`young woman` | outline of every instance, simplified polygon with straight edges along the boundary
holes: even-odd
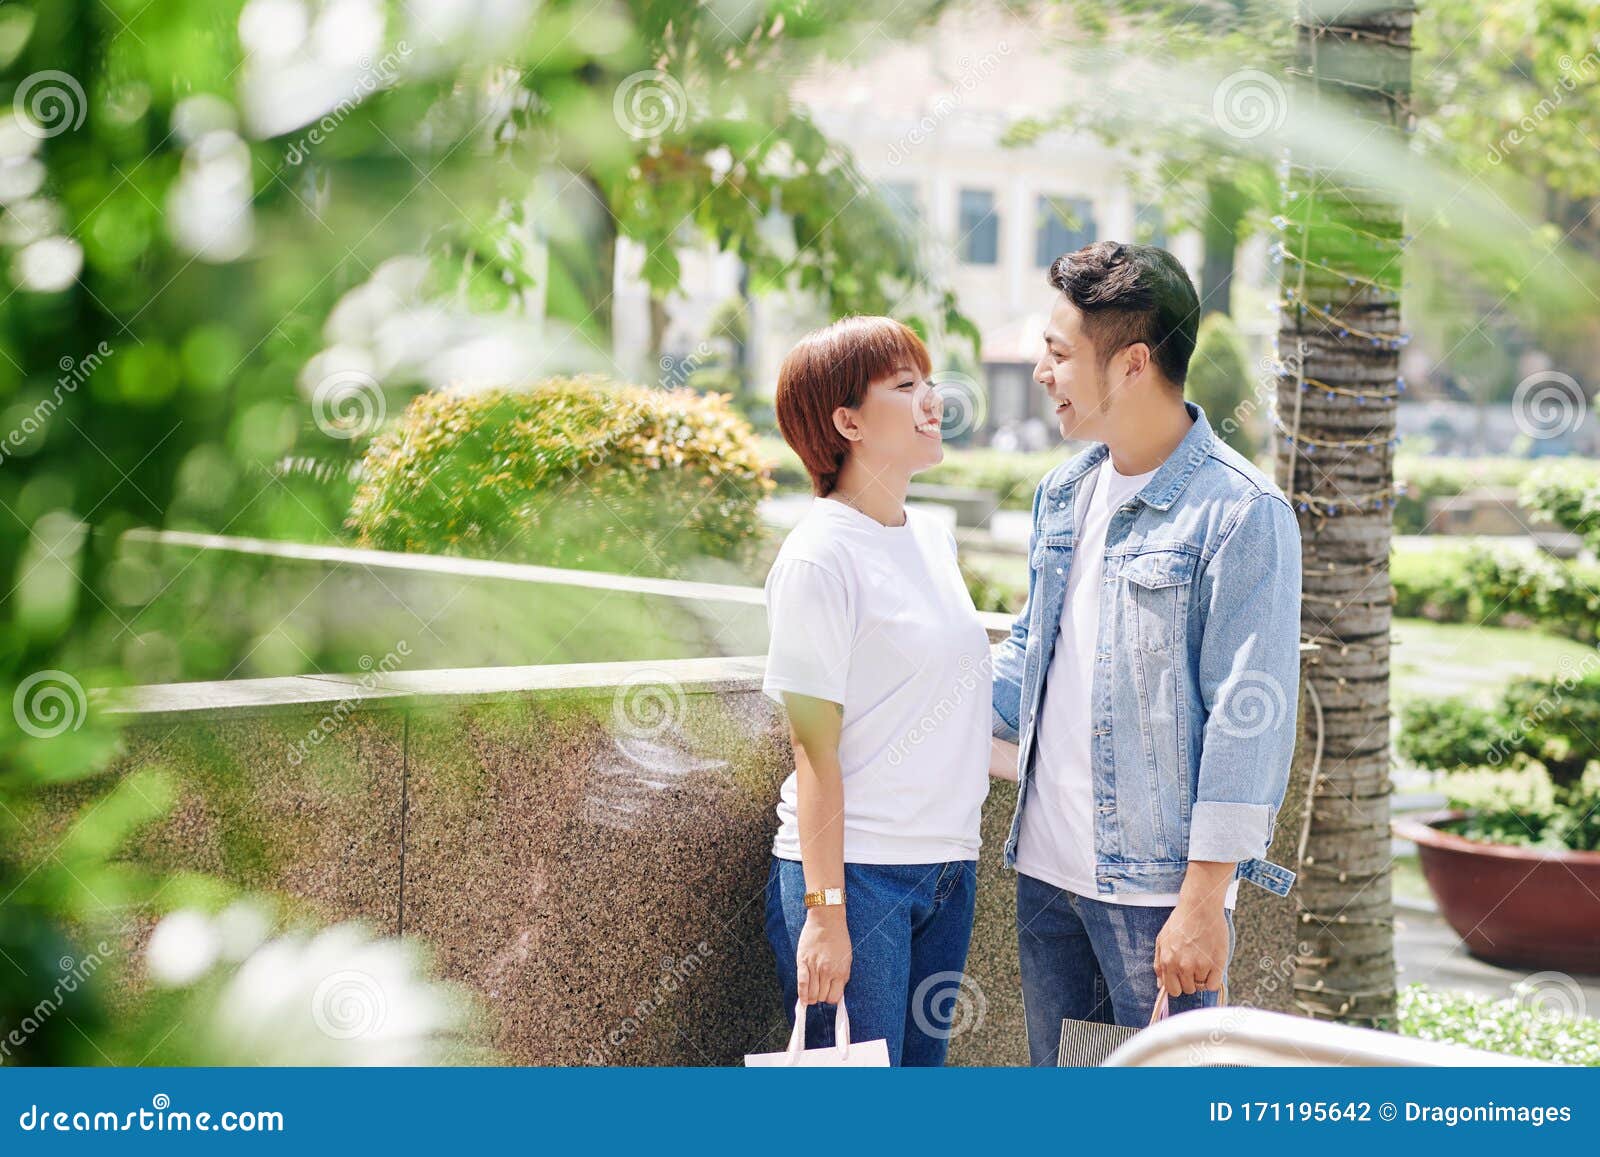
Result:
[[[807,336],[784,359],[775,399],[780,429],[811,475],[816,498],[782,546],[765,585],[771,639],[763,690],[788,711],[796,768],[782,788],[767,894],[767,926],[788,1008],[807,1004],[807,1048],[831,1046],[836,1003],[846,1001],[853,1040],[886,1039],[892,1064],[942,1065],[954,1012],[970,998],[961,988],[972,924],[981,807],[988,789],[992,681],[987,637],[958,569],[954,537],[938,520],[904,506],[910,477],[942,460],[940,399],[928,383],[929,355],[913,331],[890,318],[853,316]]]

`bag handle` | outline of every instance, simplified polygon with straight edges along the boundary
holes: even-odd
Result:
[[[797,1001],[795,1010],[794,1025],[786,1052],[785,1064],[791,1066],[796,1064],[804,1046],[807,1007],[803,999]],[[839,1051],[839,1059],[844,1060],[849,1056],[850,1043],[849,1020],[842,997],[836,1006],[835,1023],[835,1046]]]
[[[1160,986],[1149,1024],[1153,1025],[1166,1018],[1169,1014],[1169,997],[1165,986]],[[1218,1007],[1227,1006],[1227,989],[1225,981],[1218,993]]]

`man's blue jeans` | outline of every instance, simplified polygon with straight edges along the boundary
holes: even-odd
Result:
[[[1159,990],[1154,970],[1155,941],[1174,908],[1121,905],[1087,898],[1019,873],[1017,888],[1018,945],[1030,1061],[1033,1066],[1056,1066],[1063,1019],[1070,1019],[1142,1027],[1149,1022]],[[1218,992],[1202,991],[1170,998],[1170,1015],[1217,1004]],[[1227,911],[1230,958],[1234,943],[1232,910]]]
[[[966,1011],[969,995],[962,986],[974,915],[977,864],[974,860],[915,865],[845,864],[846,917],[853,957],[845,991],[852,1040],[886,1039],[891,1065],[942,1066],[950,1036],[960,1028],[958,1013]],[[786,1009],[791,1017],[797,998],[796,955],[805,917],[802,863],[773,857],[766,893],[766,932],[775,954]],[[814,1004],[807,1009],[806,1048],[833,1046],[834,1005]]]

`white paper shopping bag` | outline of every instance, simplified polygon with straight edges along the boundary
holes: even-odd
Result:
[[[889,1067],[887,1040],[881,1039],[859,1042],[851,1042],[848,1016],[842,999],[836,1007],[835,1030],[835,1046],[827,1048],[804,1049],[806,1005],[797,1001],[794,1026],[787,1049],[782,1052],[745,1055],[746,1067]]]

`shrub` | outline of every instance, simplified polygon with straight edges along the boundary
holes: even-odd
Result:
[[[1391,562],[1391,580],[1394,586],[1396,615],[1423,617],[1442,622],[1472,622],[1485,625],[1536,626],[1585,642],[1594,641],[1600,620],[1600,569],[1590,564],[1565,563],[1545,555],[1507,550],[1462,549],[1395,553]]]
[[[1523,505],[1532,512],[1580,536],[1591,550],[1600,551],[1600,476],[1589,462],[1572,462],[1543,466],[1532,473],[1522,485],[1519,496]]]
[[[1538,988],[1520,988],[1515,997],[1498,999],[1466,993],[1438,991],[1419,984],[1406,986],[1398,995],[1397,1009],[1399,1033],[1425,1040],[1457,1044],[1491,1052],[1569,1065],[1600,1066],[1600,1020],[1564,1015],[1561,1010],[1542,1001]]]
[[[772,487],[751,430],[721,396],[621,385],[594,377],[549,380],[529,388],[423,394],[413,400],[396,423],[373,440],[348,520],[362,545],[391,550],[450,553],[563,566],[673,574],[686,562],[705,558],[745,562],[762,533],[756,506]]]
[[[1502,713],[1477,706],[1457,698],[1443,699],[1418,699],[1407,702],[1403,708],[1397,747],[1402,756],[1420,767],[1437,770],[1452,770],[1482,766],[1500,762],[1504,757],[1497,746],[1504,732]]]
[[[1458,699],[1412,701],[1403,708],[1397,748],[1401,756],[1424,768],[1455,773],[1490,767],[1516,769],[1510,773],[1457,776],[1450,793],[1451,806],[1467,811],[1470,817],[1456,828],[1465,837],[1491,842],[1600,851],[1600,782],[1585,773],[1591,762],[1600,758],[1600,673],[1590,670],[1550,679],[1521,679],[1512,683],[1495,709],[1482,709]]]
[[[1229,317],[1220,313],[1209,313],[1202,319],[1184,390],[1185,395],[1204,409],[1213,428],[1222,440],[1249,459],[1254,459],[1256,439],[1240,409],[1250,394],[1251,379],[1247,359],[1238,329]]]

